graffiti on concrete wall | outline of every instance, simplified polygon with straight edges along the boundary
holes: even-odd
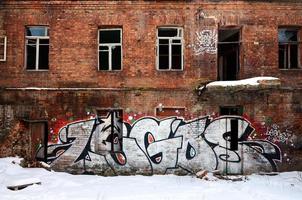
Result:
[[[195,173],[200,170],[213,170],[217,169],[229,173],[246,173],[258,171],[273,171],[277,170],[276,161],[281,161],[281,153],[279,147],[267,140],[251,140],[247,138],[255,131],[252,125],[245,119],[241,117],[229,116],[225,116],[212,119],[208,117],[203,117],[188,121],[177,117],[172,117],[160,120],[153,117],[144,117],[137,120],[131,124],[122,121],[117,117],[113,117],[114,113],[111,113],[105,118],[96,117],[93,119],[71,123],[61,128],[59,135],[59,143],[47,147],[47,161],[53,166],[62,166],[67,170],[77,169],[90,170],[95,173],[104,174],[150,174],[189,173]],[[44,151],[42,147],[39,151]]]
[[[214,30],[203,30],[199,32],[196,32],[196,39],[195,44],[192,45],[195,55],[199,55],[204,53],[215,54],[217,53],[217,32]]]

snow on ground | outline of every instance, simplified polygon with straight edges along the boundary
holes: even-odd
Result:
[[[208,84],[207,85],[206,87],[208,88],[211,87],[218,87],[216,86],[223,87],[229,87],[242,86],[246,85],[255,86],[259,85],[262,82],[273,81],[277,81],[280,79],[273,77],[255,77],[253,78],[245,79],[241,80],[229,81],[215,81]]]
[[[251,200],[302,200],[302,172],[288,172],[275,176],[266,176],[254,175],[248,176],[248,180],[235,182],[225,180],[211,181],[203,180],[188,176],[161,175],[153,176],[127,176],[105,177],[89,175],[75,175],[59,172],[50,172],[44,169],[36,168],[22,168],[17,164],[12,163],[13,160],[20,160],[17,158],[0,158],[0,200],[99,200],[121,200],[125,199],[130,200],[189,200]],[[34,178],[41,180],[42,184],[30,186],[22,190],[14,191],[7,189],[6,186],[11,180],[23,179]]]

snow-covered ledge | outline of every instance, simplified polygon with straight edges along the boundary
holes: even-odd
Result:
[[[280,87],[281,83],[279,78],[271,77],[255,77],[253,78],[246,79],[231,81],[216,81],[209,83],[206,85],[199,88],[199,90],[204,90],[206,87],[206,89],[211,91],[216,90],[251,90],[266,89]]]

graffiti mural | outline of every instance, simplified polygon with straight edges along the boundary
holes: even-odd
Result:
[[[287,129],[283,131],[280,128],[277,124],[272,124],[268,129],[266,135],[268,140],[274,142],[287,143],[291,137],[292,136],[292,132],[288,129]]]
[[[195,55],[199,55],[204,53],[215,54],[217,53],[217,32],[214,30],[203,30],[199,32],[196,32],[196,40],[195,44],[192,45]]]
[[[281,153],[279,147],[267,140],[253,140],[249,139],[251,134],[255,131],[251,124],[247,120],[242,117],[232,116],[225,116],[212,119],[207,116],[188,121],[178,117],[172,117],[161,120],[153,117],[143,117],[137,120],[133,123],[122,122],[115,112],[111,112],[106,118],[95,117],[94,119],[79,121],[66,125],[60,129],[59,138],[59,143],[47,147],[48,154],[46,159],[54,169],[63,169],[67,171],[76,171],[83,170],[82,172],[90,171],[99,174],[143,174],[147,175],[158,174],[168,174],[173,173],[180,174],[195,173],[201,170],[219,170],[223,172],[232,174],[247,173],[262,171],[277,171],[276,161],[281,161]],[[43,146],[38,153],[44,151]]]

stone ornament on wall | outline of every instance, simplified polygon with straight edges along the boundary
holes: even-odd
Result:
[[[277,171],[276,161],[281,161],[281,152],[277,145],[269,141],[265,140],[249,139],[249,137],[255,130],[250,122],[244,118],[239,116],[225,116],[212,119],[207,116],[188,121],[178,117],[170,117],[162,120],[152,117],[143,117],[130,124],[126,122],[122,123],[122,129],[118,123],[112,122],[110,114],[105,118],[96,117],[93,119],[78,121],[67,125],[61,128],[59,135],[59,143],[48,146],[47,151],[48,154],[46,160],[56,169],[63,169],[67,171],[71,171],[84,172],[88,171],[99,174],[123,175],[124,174],[143,174],[147,175],[158,174],[168,174],[172,173],[179,174],[195,173],[201,170],[219,170],[222,172],[235,173],[239,174],[263,171]],[[111,126],[116,130],[122,130],[122,151],[115,152],[111,151],[102,151],[100,146],[111,146],[110,141],[113,136],[107,131]],[[232,148],[232,132],[236,131],[236,148]],[[44,152],[44,148],[41,148],[38,153]],[[116,145],[120,145],[119,140],[116,140]]]
[[[216,54],[217,52],[217,34],[216,30],[203,30],[199,32],[196,32],[196,36],[195,43],[192,45],[193,49],[195,55],[198,55],[206,53],[211,54]]]

